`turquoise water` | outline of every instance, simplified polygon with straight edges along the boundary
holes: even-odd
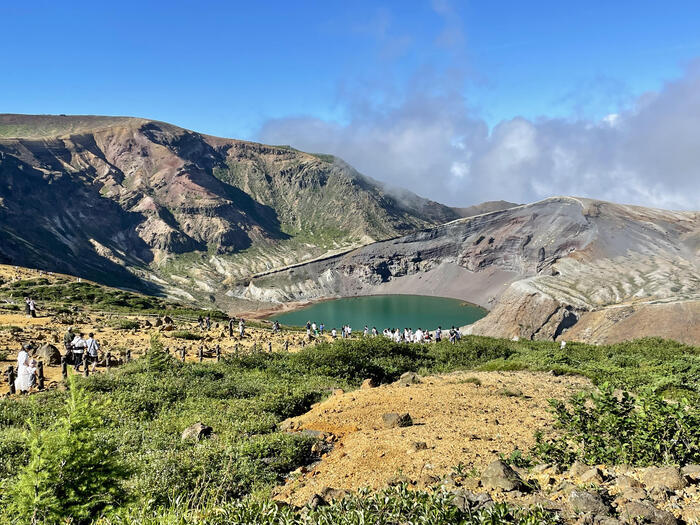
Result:
[[[462,326],[473,323],[487,314],[486,310],[457,299],[411,295],[380,295],[344,298],[316,303],[304,308],[271,317],[284,325],[303,326],[308,321],[319,323],[324,323],[326,330],[340,329],[342,325],[348,324],[356,331],[362,330],[366,324],[371,329],[374,325],[380,332],[385,328],[419,328],[432,330],[438,327]]]

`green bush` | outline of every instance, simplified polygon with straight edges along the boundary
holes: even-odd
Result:
[[[120,330],[128,330],[139,329],[140,325],[138,321],[127,319],[119,319],[110,323],[113,328]]]
[[[189,340],[199,340],[203,339],[203,336],[189,331],[175,331],[171,333],[171,337],[178,339]]]
[[[30,461],[23,467],[14,483],[10,484],[5,496],[8,522],[33,524],[54,523],[70,519],[78,523],[84,522],[113,507],[122,499],[121,481],[127,476],[127,471],[115,449],[108,442],[98,437],[97,431],[102,426],[101,407],[89,399],[85,392],[75,380],[75,376],[71,376],[70,391],[66,401],[64,414],[46,429],[32,428],[29,450]]]
[[[393,525],[399,523],[442,525],[458,524],[465,525],[550,525],[563,523],[557,514],[544,510],[540,507],[525,508],[499,503],[487,508],[461,510],[453,505],[454,495],[445,490],[429,491],[408,490],[403,484],[374,493],[364,490],[328,505],[311,509],[307,507],[301,510],[279,505],[273,502],[248,498],[219,505],[206,504],[192,509],[190,502],[179,500],[169,507],[153,510],[138,508],[126,509],[100,521],[99,525],[210,525],[247,524],[266,525],[278,525],[283,523],[289,525],[355,525],[363,523],[377,525]]]
[[[533,453],[544,461],[567,465],[577,460],[587,464],[618,464],[622,463],[639,466],[666,464],[686,464],[700,461],[700,408],[687,402],[668,402],[652,393],[644,393],[636,399],[626,392],[617,395],[611,386],[603,385],[598,393],[581,393],[572,397],[568,405],[558,400],[550,401],[556,420],[557,435],[546,440],[541,433],[537,435],[537,441]]]

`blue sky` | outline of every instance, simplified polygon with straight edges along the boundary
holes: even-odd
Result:
[[[158,119],[210,134],[256,140],[276,139],[301,147],[326,146],[356,164],[357,149],[346,152],[337,138],[333,143],[301,138],[311,122],[322,122],[327,129],[362,128],[365,116],[372,127],[383,119],[400,118],[407,103],[426,99],[458,102],[456,109],[487,127],[490,134],[500,124],[521,117],[536,126],[543,120],[593,121],[634,108],[645,94],[663,92],[667,83],[682,80],[700,52],[700,6],[697,2],[607,1],[568,2],[366,1],[343,2],[172,2],[40,2],[0,2],[2,69],[0,112],[130,115]],[[362,162],[365,173],[394,183],[393,176]],[[454,145],[473,131],[457,127],[450,142]],[[669,197],[668,205],[688,206]],[[534,189],[519,198],[537,196]],[[488,191],[473,198],[493,197]],[[426,193],[420,185],[410,188]]]

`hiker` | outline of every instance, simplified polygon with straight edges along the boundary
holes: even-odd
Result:
[[[321,335],[323,335],[325,327],[323,322],[321,322],[319,326],[319,330]]]
[[[98,353],[100,346],[98,342],[94,338],[94,333],[89,333],[89,337],[86,341],[87,358],[86,362],[86,366],[91,363],[92,365],[92,372],[96,371],[95,370],[98,359]]]
[[[29,301],[29,297],[25,297],[24,299],[25,303],[25,313],[26,317],[30,317],[31,316],[30,309]]]
[[[310,321],[307,321],[306,326],[306,331],[307,337],[310,337],[311,333],[311,325]]]
[[[437,330],[435,332],[435,341],[436,343],[441,341],[442,333],[442,331],[441,326],[438,326]]]
[[[26,344],[18,354],[17,361],[17,377],[15,380],[15,389],[21,393],[27,393],[31,387],[31,378],[30,376],[31,372],[29,368],[29,356],[27,350],[32,347]]]
[[[200,331],[203,331],[204,329],[204,321],[201,315],[199,315],[197,320]]]
[[[31,298],[29,298],[28,304],[31,316],[31,317],[36,318],[36,305],[33,299]]]
[[[315,336],[318,335],[318,330],[317,326],[315,322],[313,322],[311,326],[311,328]]]
[[[338,338],[337,337],[337,332],[335,328],[334,327],[331,331],[331,337],[334,339]]]
[[[377,337],[378,335],[378,331],[376,327],[377,326],[373,326],[372,331],[372,337]]]
[[[277,320],[273,322],[273,333],[276,334],[279,332],[280,328],[279,320],[278,322]]]
[[[367,337],[369,332],[368,326],[366,325],[364,326],[363,337]]]
[[[66,358],[70,361],[72,361],[72,342],[76,336],[73,332],[73,327],[71,326],[64,335],[63,340],[64,345],[66,352]]]
[[[244,336],[245,326],[245,322],[243,318],[242,317],[239,321],[239,337],[242,339]]]
[[[230,317],[228,323],[229,337],[233,338],[233,334],[234,328],[233,328],[235,320],[235,317]]]
[[[414,336],[414,342],[419,344],[423,343],[423,332],[421,328],[419,327],[415,333]]]
[[[209,315],[207,315],[205,319],[206,326],[206,330],[209,331],[211,327],[211,320]]]
[[[73,364],[75,372],[80,371],[80,367],[83,359],[84,352],[86,348],[86,342],[84,338],[84,334],[82,333],[75,337],[71,343],[73,355]]]

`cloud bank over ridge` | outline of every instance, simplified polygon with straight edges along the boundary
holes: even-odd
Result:
[[[330,153],[341,157],[363,173],[391,185],[405,188],[443,203],[462,206],[488,200],[530,202],[554,195],[573,195],[662,208],[700,210],[700,65],[699,61],[688,66],[682,78],[666,84],[660,91],[639,97],[631,106],[597,121],[582,119],[574,120],[544,117],[534,120],[518,118],[502,121],[491,128],[472,111],[465,97],[450,90],[432,90],[424,80],[394,103],[373,104],[370,94],[363,100],[346,100],[343,104],[349,117],[342,123],[304,116],[269,120],[260,129],[258,139],[266,143],[289,144],[304,151]]]

